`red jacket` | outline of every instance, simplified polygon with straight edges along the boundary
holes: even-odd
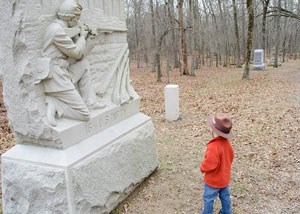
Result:
[[[229,185],[230,179],[231,167],[233,160],[234,155],[232,147],[230,143],[227,139],[218,136],[213,139],[209,142],[208,142],[205,154],[205,157],[200,166],[201,173],[205,173],[204,178],[205,183],[209,186],[216,188],[223,188]]]

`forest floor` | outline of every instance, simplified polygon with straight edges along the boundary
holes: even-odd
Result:
[[[242,80],[242,68],[202,67],[196,71],[196,77],[182,76],[175,70],[170,73],[170,84],[178,84],[180,92],[180,120],[173,122],[167,122],[164,118],[164,87],[168,84],[166,78],[167,74],[163,73],[163,82],[157,84],[155,73],[150,73],[150,68],[146,67],[137,69],[133,63],[131,76],[132,82],[141,99],[141,111],[152,117],[155,128],[157,140],[157,150],[160,164],[157,170],[144,182],[123,202],[111,213],[118,214],[194,214],[199,213],[203,205],[202,199],[203,189],[203,178],[199,170],[199,165],[203,158],[207,142],[212,138],[207,125],[206,118],[216,112],[225,112],[233,117],[233,130],[235,137],[231,140],[235,153],[235,157],[232,170],[231,189],[233,214],[243,214],[247,213],[256,214],[300,214],[300,208],[300,102],[300,61],[288,61],[278,68],[267,67],[265,71],[250,71],[250,80]],[[1,154],[13,145],[13,138],[7,125],[6,112],[1,99],[0,100],[0,144]],[[216,201],[215,211],[220,208],[220,202]],[[0,98],[2,94],[0,90]]]

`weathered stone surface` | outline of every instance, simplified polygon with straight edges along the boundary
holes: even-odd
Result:
[[[74,189],[74,198],[76,209],[78,213],[93,213],[96,209],[98,213],[108,213],[132,191],[137,185],[154,171],[158,164],[156,153],[153,125],[149,122],[131,133],[125,136],[91,156],[73,166],[71,170],[72,178],[72,185]]]
[[[37,59],[41,56],[42,52],[43,39],[46,28],[56,17],[56,11],[61,1],[55,0],[44,1],[26,0],[19,1],[0,1],[0,7],[1,20],[0,55],[1,67],[0,75],[3,81],[4,102],[8,111],[8,118],[17,143],[63,148],[59,133],[49,125],[46,116],[46,110],[44,89],[42,84],[34,84],[37,76],[36,67]],[[122,95],[117,93],[124,90],[118,86],[122,80],[118,79],[118,75],[125,72],[124,78],[129,82],[129,70],[128,55],[124,55],[128,50],[126,25],[123,0],[117,1],[98,1],[91,0],[87,1],[78,1],[84,8],[80,22],[100,28],[112,28],[117,30],[110,33],[100,33],[95,40],[96,47],[88,57],[90,64],[92,86],[100,97],[97,97],[107,105],[118,104]],[[137,95],[131,87],[125,88],[134,94],[134,98],[138,99]],[[114,87],[116,83],[118,87]]]
[[[65,171],[61,168],[59,168],[20,161],[7,159],[2,159],[2,165],[3,171],[2,175],[3,193],[3,212],[6,214],[21,214],[44,213],[68,213],[67,190],[65,175]]]
[[[44,213],[98,213],[108,213],[119,203],[140,183],[156,169],[158,162],[155,146],[154,128],[150,118],[140,113],[139,97],[132,87],[130,79],[129,52],[127,41],[124,0],[78,1],[84,8],[81,12],[81,22],[96,30],[89,39],[94,40],[90,44],[83,31],[79,36],[80,23],[70,25],[73,14],[65,14],[74,9],[80,10],[81,6],[71,0],[62,4],[66,6],[64,13],[56,14],[62,0],[39,1],[35,0],[0,1],[1,30],[0,43],[0,75],[3,81],[4,100],[8,113],[8,117],[17,145],[2,155],[2,171],[3,205],[4,213]],[[53,37],[62,35],[68,46],[80,48],[79,54],[69,54],[63,43],[60,50],[58,42],[54,44]],[[83,94],[95,95],[91,102],[83,98]],[[75,42],[77,36],[82,40],[82,47]],[[52,28],[52,22],[60,22],[59,26]],[[67,81],[63,84],[63,78],[59,78],[59,71]],[[89,86],[89,90],[84,90],[81,86]],[[47,87],[47,80],[54,89]],[[84,83],[82,73],[87,77]],[[80,50],[85,54],[83,59]],[[72,86],[68,89],[62,86],[68,86]],[[80,116],[76,115],[79,109]],[[57,79],[58,85],[54,84]]]
[[[42,143],[39,141],[40,145],[52,148],[65,149],[76,144],[85,139],[117,123],[134,115],[135,114],[139,113],[140,103],[139,99],[136,99],[131,102],[120,106],[113,105],[109,105],[104,109],[98,110],[91,113],[91,119],[87,122],[73,120],[65,118],[60,119],[57,126],[52,128],[52,136],[56,136],[57,141],[53,142],[50,138]],[[35,141],[23,140],[21,144],[36,145]]]
[[[95,213],[99,214],[104,213],[108,213],[129,194],[133,191],[135,187],[139,184],[157,168],[158,164],[158,159],[156,151],[154,129],[150,118],[140,113],[132,116],[88,138],[73,146],[63,150],[40,147],[29,145],[17,145],[2,156],[3,198],[3,206],[6,213],[15,213],[16,210],[26,210],[19,213]],[[23,192],[17,196],[16,192]]]
[[[167,121],[176,121],[179,117],[179,86],[177,85],[170,85],[172,84],[165,86],[165,116]]]

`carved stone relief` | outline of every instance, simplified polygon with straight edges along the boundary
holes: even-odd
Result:
[[[129,77],[129,70],[127,35],[124,12],[120,8],[125,4],[123,0],[78,1],[82,8],[78,24],[72,28],[64,21],[57,17],[57,11],[63,0],[22,0],[4,4],[10,5],[10,22],[7,26],[8,38],[12,38],[12,61],[17,63],[8,63],[15,72],[14,77],[3,73],[3,78],[9,84],[19,88],[12,93],[10,87],[5,87],[4,92],[8,94],[15,94],[15,99],[9,99],[7,105],[12,128],[18,143],[30,143],[46,145],[50,142],[59,144],[59,139],[55,126],[60,121],[59,116],[87,121],[93,109],[107,109],[127,103],[138,97],[131,85]],[[50,42],[58,33],[61,37],[61,31],[66,34],[76,47],[81,47],[79,53],[74,55],[64,52],[66,43],[58,48]],[[68,71],[65,77],[68,83],[61,81],[55,81],[60,71]],[[86,38],[82,39],[77,35],[92,33]],[[89,26],[83,28],[90,31],[80,32],[80,26]],[[71,98],[65,92],[74,91]],[[18,109],[19,102],[22,101],[22,110]],[[58,89],[55,82],[63,88]],[[4,42],[5,35],[0,42]],[[117,10],[113,10],[116,5]],[[68,97],[66,101],[63,97]]]

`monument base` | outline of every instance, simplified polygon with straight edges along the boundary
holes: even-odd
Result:
[[[263,63],[259,64],[253,64],[253,69],[256,70],[265,70],[265,64]]]
[[[156,169],[158,165],[158,161],[155,144],[154,129],[151,118],[140,113],[138,113],[92,136],[73,146],[63,150],[27,145],[17,145],[2,155],[2,174],[3,210],[5,214],[14,213],[28,213],[32,214],[37,213],[95,213],[99,214],[104,213],[108,213],[112,210],[124,199],[128,196],[130,192]]]

